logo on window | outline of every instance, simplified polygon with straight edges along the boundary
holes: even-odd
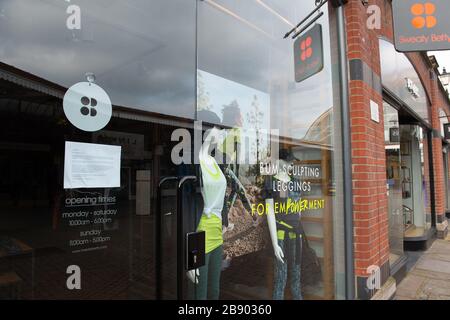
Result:
[[[84,131],[93,132],[103,129],[109,122],[112,115],[112,103],[107,93],[99,86],[94,83],[88,82],[80,82],[69,88],[64,96],[63,103],[63,110],[69,122],[79,129]]]
[[[89,115],[90,113],[90,116],[95,117],[97,114],[97,112],[95,108],[97,105],[97,100],[93,98],[91,99],[85,96],[84,95],[81,99],[81,104],[83,105],[80,110],[81,114],[85,116]]]
[[[301,60],[304,61],[305,61],[311,57],[313,53],[312,44],[313,42],[312,37],[307,37],[306,39],[302,41],[300,45],[301,51]]]
[[[414,17],[411,21],[412,26],[417,29],[429,28],[428,29],[435,27],[437,23],[437,19],[434,15],[436,8],[433,3],[428,2],[426,3],[418,3],[414,4],[411,8],[411,12]]]

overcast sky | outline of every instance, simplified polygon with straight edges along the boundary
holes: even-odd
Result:
[[[450,70],[450,51],[435,51],[433,52],[429,52],[429,55],[435,55],[437,59],[439,66],[439,71],[442,72],[442,68],[445,67],[446,67],[448,73]]]

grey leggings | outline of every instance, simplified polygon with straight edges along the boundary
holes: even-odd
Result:
[[[190,292],[192,298],[193,296],[195,300],[218,300],[220,291],[220,279],[222,263],[223,247],[222,245],[205,255],[205,265],[199,268],[199,272],[198,283],[197,285],[192,284],[190,287]]]
[[[283,300],[289,269],[290,283],[290,287],[293,299],[296,300],[303,300],[301,289],[301,266],[295,264],[296,256],[297,253],[301,255],[302,248],[296,248],[296,239],[291,239],[287,236],[285,240],[278,240],[278,244],[283,250],[285,258],[283,264],[275,258],[274,265],[274,279],[273,300]],[[302,243],[300,240],[300,247]]]

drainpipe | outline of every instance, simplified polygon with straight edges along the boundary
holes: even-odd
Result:
[[[346,34],[344,10],[343,6],[347,1],[337,0],[332,4],[336,7],[337,23],[337,34],[339,62],[341,119],[342,131],[343,163],[344,197],[344,217],[345,249],[345,276],[346,300],[355,300],[354,256],[353,221],[353,205],[352,182],[351,140],[349,102],[349,90],[348,86],[349,82],[348,71]]]

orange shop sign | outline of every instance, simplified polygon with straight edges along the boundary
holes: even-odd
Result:
[[[396,49],[401,52],[420,51],[450,50],[450,0],[393,0],[393,7],[394,31],[395,45]]]
[[[296,82],[300,82],[320,72],[324,68],[323,47],[322,28],[320,24],[316,24],[316,25],[294,41],[294,54],[295,76]]]

